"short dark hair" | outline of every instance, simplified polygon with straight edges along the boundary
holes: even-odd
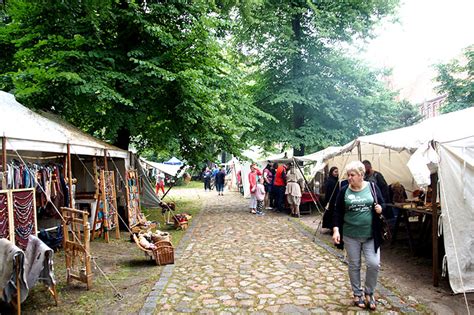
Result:
[[[371,162],[367,160],[362,161],[363,164],[371,166]]]

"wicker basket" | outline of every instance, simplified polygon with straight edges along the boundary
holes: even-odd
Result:
[[[174,249],[170,241],[160,241],[156,243],[155,242],[156,249],[154,250],[155,254],[155,258],[157,265],[175,264],[174,263]]]

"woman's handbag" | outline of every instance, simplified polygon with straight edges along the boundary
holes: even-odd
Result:
[[[392,237],[392,235],[389,224],[383,215],[384,214],[380,214],[379,216],[381,231],[381,237],[383,241],[391,241]],[[375,184],[371,182],[369,182],[370,187],[374,200],[375,204],[378,204],[377,196],[376,194],[376,190],[374,186]]]
[[[387,221],[383,215],[381,214],[379,218],[380,218],[381,234],[383,242],[384,241],[391,241],[392,237],[392,235],[390,227]]]

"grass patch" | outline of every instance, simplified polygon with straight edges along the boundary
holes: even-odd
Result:
[[[180,230],[182,229],[177,230],[174,226],[173,219],[169,212],[163,213],[161,209],[143,209],[143,213],[144,213],[148,220],[160,223],[158,229],[170,233],[173,245],[176,247],[179,243],[181,239],[186,231]],[[202,203],[201,200],[194,199],[182,197],[178,197],[172,198],[167,197],[163,200],[166,202],[174,202],[176,206],[175,214],[184,213],[190,214],[193,217],[189,223],[191,223],[195,216],[198,214],[202,207]],[[168,218],[170,222],[166,222]]]
[[[204,189],[204,183],[201,181],[190,181],[188,184],[184,183],[181,185],[177,186],[173,186],[172,190],[173,189],[191,189],[200,188]]]
[[[93,280],[91,289],[87,290],[85,284],[75,281],[70,284],[66,284],[66,272],[64,250],[54,253],[54,273],[57,283],[57,289],[59,297],[59,305],[55,306],[52,298],[41,284],[36,285],[30,292],[29,296],[22,305],[22,312],[31,314],[42,313],[69,314],[86,314],[120,313],[127,314],[138,313],[146,298],[160,276],[163,266],[157,266],[155,262],[146,257],[130,239],[130,233],[126,230],[121,230],[121,239],[115,239],[115,231],[110,232],[110,242],[106,243],[100,236],[90,243],[93,259],[108,277],[112,284],[123,296],[122,300],[117,299],[111,285],[92,262]],[[159,229],[170,233],[173,245],[176,249],[186,231],[176,230],[173,225],[167,225],[160,209],[144,209],[147,219],[161,224]],[[202,208],[202,201],[196,197],[168,197],[164,201],[173,201],[176,205],[176,214],[185,212],[193,216],[193,220]],[[3,309],[0,304],[1,314],[15,313],[13,309]]]

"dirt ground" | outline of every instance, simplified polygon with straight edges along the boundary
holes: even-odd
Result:
[[[437,314],[468,314],[465,298],[463,294],[453,295],[449,285],[449,279],[440,277],[439,286],[434,288],[432,280],[432,262],[430,249],[432,244],[427,244],[417,255],[411,254],[405,236],[401,231],[395,243],[382,245],[381,254],[381,270],[380,277],[382,282],[385,286],[393,291],[406,295],[410,301],[427,305],[431,310]],[[302,217],[302,222],[309,227],[315,230],[319,223],[321,217],[314,215],[306,215]],[[470,312],[474,313],[474,293],[469,293],[466,295]],[[322,233],[318,230],[317,236],[329,243],[332,243],[330,234]]]

